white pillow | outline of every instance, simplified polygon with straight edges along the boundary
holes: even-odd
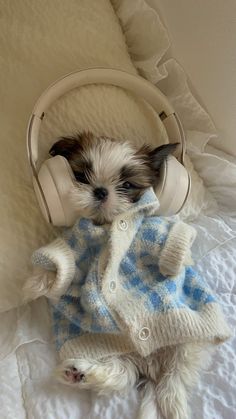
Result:
[[[25,137],[28,118],[36,99],[47,86],[59,77],[74,70],[96,66],[113,67],[135,73],[118,20],[109,0],[83,0],[66,2],[50,1],[46,3],[42,0],[26,0],[22,2],[14,0],[2,3],[1,9],[0,68],[0,91],[1,103],[0,124],[1,128],[0,137],[1,156],[0,177],[1,202],[0,209],[0,311],[7,310],[20,304],[22,284],[30,271],[30,258],[33,250],[50,240],[55,233],[44,221],[40,213],[34,196],[26,154]],[[104,134],[116,137],[124,137],[132,141],[162,143],[165,136],[158,118],[148,106],[119,88],[103,86],[91,86],[75,90],[56,102],[45,119],[41,133],[42,149],[41,158],[46,156],[50,145],[55,141],[56,137],[65,134],[70,134],[76,130],[89,129],[96,134]]]

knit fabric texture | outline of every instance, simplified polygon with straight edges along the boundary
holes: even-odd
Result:
[[[73,256],[74,266],[67,274],[61,265],[59,246],[65,260],[65,252],[62,245],[58,246],[58,241],[35,252],[33,256],[33,263],[42,265],[49,269],[56,269],[60,278],[59,282],[63,285],[63,277],[70,284],[57,302],[52,303],[53,328],[56,346],[62,358],[88,356],[98,358],[111,354],[138,351],[143,357],[164,346],[188,342],[205,341],[217,343],[226,339],[230,333],[218,303],[207,285],[194,268],[190,264],[190,248],[195,236],[195,230],[184,223],[171,218],[166,218],[155,215],[159,205],[155,193],[150,188],[129,211],[115,218],[111,225],[96,226],[90,219],[80,218],[72,228],[63,230],[63,241]]]

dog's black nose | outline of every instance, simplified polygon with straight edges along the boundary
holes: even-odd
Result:
[[[101,201],[105,201],[108,195],[108,190],[105,188],[102,187],[94,189],[94,195],[97,199]]]

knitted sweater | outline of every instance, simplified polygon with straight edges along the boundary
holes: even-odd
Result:
[[[190,248],[195,236],[195,230],[184,223],[155,215],[159,203],[151,188],[143,196],[130,210],[115,218],[111,225],[95,226],[92,221],[84,218],[78,220],[72,228],[64,230],[63,237],[56,240],[51,244],[36,251],[33,256],[33,263],[41,265],[48,269],[57,269],[57,278],[54,285],[54,291],[58,289],[59,300],[52,302],[53,326],[56,345],[62,359],[84,357],[100,358],[110,354],[118,354],[136,351],[144,357],[161,347],[188,342],[205,341],[217,343],[229,338],[230,332],[224,320],[220,307],[208,286],[191,265]]]

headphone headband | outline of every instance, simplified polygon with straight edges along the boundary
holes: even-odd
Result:
[[[49,108],[56,100],[69,91],[75,88],[93,84],[105,84],[123,88],[132,92],[134,95],[142,97],[145,101],[149,103],[158,114],[162,121],[166,129],[168,136],[170,142],[178,142],[182,145],[179,157],[182,164],[185,150],[185,139],[183,130],[180,122],[171,105],[164,94],[155,86],[140,76],[134,75],[121,70],[102,68],[91,68],[70,73],[59,79],[47,88],[39,98],[35,105],[29,121],[27,133],[27,146],[28,156],[34,176],[36,172],[36,165],[38,158],[38,141],[40,126],[45,114]]]
[[[169,215],[178,212],[186,200],[190,189],[190,180],[188,174],[183,165],[185,149],[185,137],[181,123],[164,94],[155,86],[141,77],[119,70],[103,68],[92,68],[71,73],[59,79],[45,90],[36,103],[29,121],[27,133],[27,151],[32,173],[34,187],[37,198],[43,214],[46,220],[56,226],[71,226],[77,218],[77,207],[68,203],[68,192],[73,184],[73,177],[68,163],[64,157],[56,156],[45,161],[39,170],[37,167],[39,130],[45,114],[53,102],[72,89],[93,84],[100,84],[111,85],[131,91],[134,95],[142,97],[158,114],[166,130],[170,142],[179,142],[181,147],[177,157],[182,165],[173,157],[164,163],[162,179],[156,192],[158,197],[161,196],[160,213]]]

